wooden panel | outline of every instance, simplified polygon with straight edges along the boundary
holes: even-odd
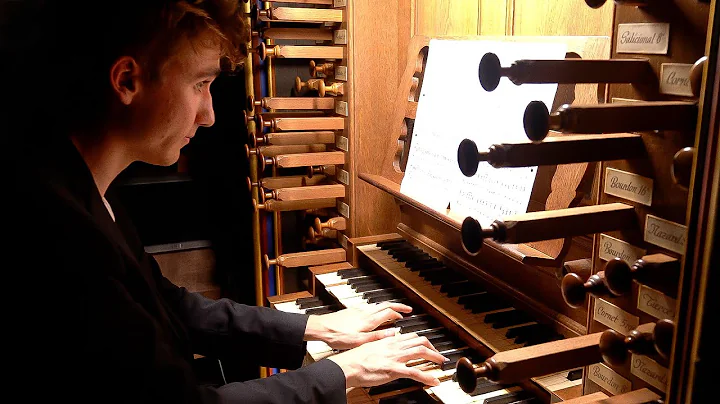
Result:
[[[157,261],[164,276],[176,285],[184,287],[193,292],[199,292],[208,297],[217,298],[220,296],[220,287],[213,280],[215,265],[215,259],[214,252],[209,248],[191,250],[153,254]]]
[[[512,17],[512,12],[515,0],[479,0],[479,23],[478,35],[510,35],[511,24],[508,23],[513,20],[507,16]]]
[[[583,0],[570,1],[566,0],[545,1],[529,0],[514,0],[513,35],[610,35],[612,28],[614,3],[608,0],[605,5],[598,9],[593,9],[585,5]]]
[[[438,36],[452,36],[477,35],[479,31],[478,27],[479,19],[479,5],[477,1],[421,0],[417,0],[416,5],[416,16],[415,35]]]

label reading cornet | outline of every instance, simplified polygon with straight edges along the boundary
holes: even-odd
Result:
[[[599,298],[595,298],[594,312],[593,319],[598,322],[625,335],[627,335],[639,325],[639,318],[604,300]]]
[[[659,389],[664,391],[667,386],[667,377],[668,369],[662,366],[656,362],[643,355],[632,354],[631,361],[631,373],[646,382]]]
[[[614,395],[623,394],[629,392],[632,388],[632,383],[602,363],[599,363],[588,366],[588,379],[592,381],[602,388]]]
[[[676,223],[648,214],[646,217],[644,233],[644,240],[648,242],[659,246],[680,254],[685,254],[687,239],[687,227],[683,225]]]
[[[348,71],[347,66],[336,66],[335,69],[335,79],[339,81],[348,81]]]
[[[629,264],[633,264],[638,259],[645,255],[646,250],[632,245],[626,242],[601,233],[598,254],[600,259],[608,261],[618,257],[620,258]]]
[[[660,292],[645,285],[640,285],[637,305],[638,309],[659,319],[674,319],[675,317],[676,300]]]
[[[652,205],[653,180],[636,174],[623,171],[608,167],[606,170],[604,193],[650,206]]]
[[[690,78],[690,74],[693,64],[667,63],[663,63],[661,66],[661,70],[659,87],[660,93],[672,95],[687,96],[692,97],[693,95]]]
[[[654,54],[668,54],[670,23],[635,23],[633,24],[618,24],[616,52],[621,53]]]

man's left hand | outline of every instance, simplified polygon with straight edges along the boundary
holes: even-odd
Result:
[[[348,308],[332,313],[321,315],[310,315],[305,332],[305,340],[319,340],[324,342],[334,349],[350,349],[366,343],[395,335],[399,331],[395,328],[374,331],[379,326],[402,318],[402,313],[410,313],[413,308],[399,303],[385,303],[373,304],[359,308]]]

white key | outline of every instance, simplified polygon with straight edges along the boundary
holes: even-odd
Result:
[[[304,310],[299,309],[297,304],[294,300],[289,302],[279,303],[275,305],[276,309],[284,312],[295,313],[304,313]]]

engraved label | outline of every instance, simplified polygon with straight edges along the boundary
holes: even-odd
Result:
[[[660,390],[665,390],[667,385],[667,377],[668,369],[662,366],[656,362],[643,355],[632,354],[631,363],[631,373],[646,382]]]
[[[593,318],[596,321],[626,335],[639,325],[639,318],[602,299],[596,298],[595,301],[594,314]]]
[[[348,103],[344,101],[337,101],[335,105],[335,112],[340,115],[347,116],[349,115],[348,108]]]
[[[347,5],[347,0],[333,0],[333,7],[346,7]]]
[[[638,259],[645,255],[646,250],[632,245],[616,238],[603,234],[600,235],[599,254],[599,258],[608,261],[618,257],[620,258],[629,264],[633,264]]]
[[[632,389],[632,385],[630,381],[624,378],[602,363],[598,363],[589,366],[588,371],[588,378],[607,391],[614,395],[624,394],[628,392]]]
[[[640,285],[637,307],[642,311],[651,315],[659,319],[674,319],[675,317],[676,300],[654,289],[648,287],[644,285]]]
[[[693,97],[690,80],[690,73],[692,68],[692,64],[666,63],[661,64],[660,85],[659,87],[660,93],[673,95],[688,96]]]
[[[348,81],[348,73],[347,66],[336,66],[335,71],[335,79],[341,81]]]
[[[339,45],[347,45],[347,30],[343,29],[342,30],[338,30],[334,31],[333,42],[334,44]]]
[[[635,24],[618,24],[617,47],[617,53],[659,54],[667,54],[668,50],[670,23],[639,23]]]
[[[685,254],[687,238],[687,227],[652,215],[647,215],[645,225],[644,240],[679,254]]]
[[[350,209],[348,205],[343,202],[339,201],[337,203],[337,209],[340,214],[345,217],[348,218],[350,217]]]
[[[349,175],[348,171],[341,169],[339,169],[336,176],[337,180],[341,183],[347,185],[349,185]]]
[[[349,145],[348,138],[343,136],[338,136],[336,140],[336,147],[342,150],[347,152],[349,147]]]
[[[649,206],[652,205],[653,180],[636,174],[614,169],[609,167],[606,169],[605,186],[605,193],[636,202]]]

